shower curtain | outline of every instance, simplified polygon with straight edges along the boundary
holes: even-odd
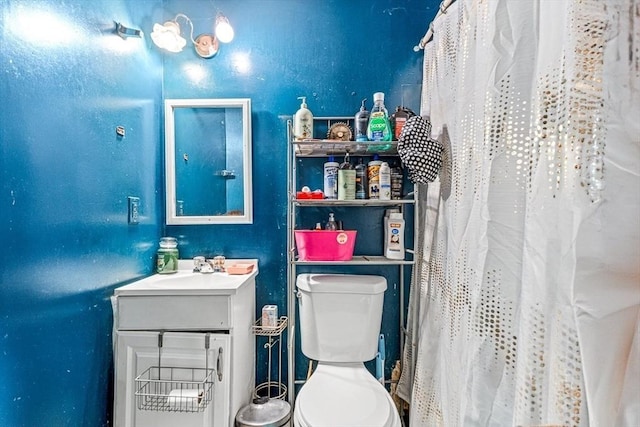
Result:
[[[444,145],[444,164],[437,181],[418,188],[420,213],[417,251],[411,286],[402,374],[396,391],[400,397],[410,403],[410,426],[640,426],[640,381],[640,103],[640,7],[637,0],[457,0],[434,23],[434,38],[425,48],[421,115],[431,117],[433,136]]]

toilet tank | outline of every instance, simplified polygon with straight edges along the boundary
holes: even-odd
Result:
[[[384,294],[388,284],[383,276],[338,274],[299,274],[296,281],[300,320],[301,351],[310,359],[328,362],[363,362],[373,359],[376,355],[378,347],[378,339],[381,323]]]

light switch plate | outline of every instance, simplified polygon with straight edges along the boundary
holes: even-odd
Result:
[[[139,224],[139,204],[140,200],[139,197],[129,196],[128,199],[128,224]]]

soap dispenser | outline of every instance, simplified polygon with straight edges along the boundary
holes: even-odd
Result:
[[[356,114],[354,118],[355,124],[355,141],[361,142],[364,141],[368,141],[367,133],[367,129],[370,115],[365,106],[366,98],[362,100],[362,103],[360,109]]]
[[[308,139],[313,137],[313,115],[309,109],[307,108],[306,97],[297,97],[302,101],[299,110],[295,113],[294,117],[293,128],[293,132],[295,139],[299,141],[301,140]]]
[[[337,222],[335,219],[334,213],[332,212],[330,213],[329,214],[329,218],[326,224],[325,229],[326,230],[335,231],[338,229]]]

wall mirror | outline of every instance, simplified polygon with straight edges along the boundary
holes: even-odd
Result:
[[[165,99],[165,165],[166,187],[166,224],[251,224],[253,217],[252,207],[251,152],[251,117],[250,98],[234,99]]]

